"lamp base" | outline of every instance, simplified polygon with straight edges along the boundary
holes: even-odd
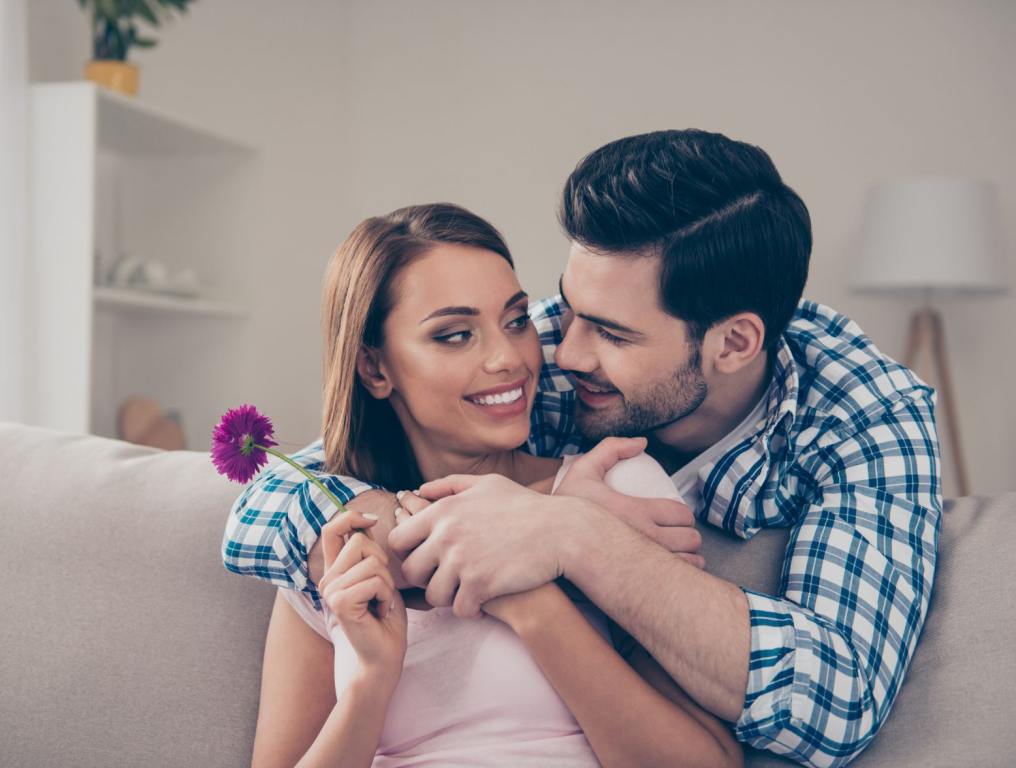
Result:
[[[943,324],[940,313],[930,306],[924,306],[914,312],[911,316],[906,348],[905,364],[913,370],[921,354],[927,354],[937,380],[937,411],[944,415],[946,428],[949,436],[956,476],[956,483],[959,497],[968,495],[969,487],[962,447],[948,361],[945,346]]]

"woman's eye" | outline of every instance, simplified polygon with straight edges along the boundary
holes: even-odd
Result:
[[[601,327],[597,326],[597,333],[606,341],[616,346],[620,346],[629,343],[627,340],[610,333],[605,330]]]
[[[515,330],[520,330],[528,327],[530,320],[528,314],[523,314],[509,322],[508,327]]]
[[[466,342],[471,335],[471,331],[465,330],[447,334],[435,336],[432,338],[440,343],[449,344],[460,344]]]

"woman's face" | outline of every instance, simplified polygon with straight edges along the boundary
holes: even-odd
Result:
[[[529,435],[529,418],[543,356],[538,338],[527,314],[528,300],[508,262],[495,252],[460,244],[438,244],[402,268],[393,284],[393,308],[384,322],[379,361],[391,389],[389,397],[418,457],[422,450],[466,458],[519,447]]]

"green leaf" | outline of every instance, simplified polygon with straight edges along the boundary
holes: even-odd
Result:
[[[157,40],[149,38],[144,38],[138,37],[133,40],[133,44],[141,48],[149,48],[153,47],[157,44]]]
[[[120,15],[116,0],[94,0],[95,4],[95,10],[97,14],[111,21],[115,20]]]
[[[136,12],[152,25],[158,27],[160,23],[159,19],[145,1],[146,0],[136,0],[135,5]]]

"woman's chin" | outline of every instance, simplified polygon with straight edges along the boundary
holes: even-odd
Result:
[[[498,428],[485,428],[479,431],[477,435],[480,442],[484,444],[487,453],[491,453],[515,450],[529,439],[530,426],[528,414],[524,418],[520,417],[516,422],[503,424]]]

